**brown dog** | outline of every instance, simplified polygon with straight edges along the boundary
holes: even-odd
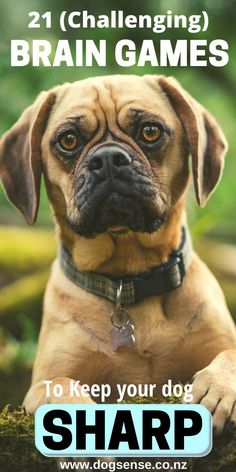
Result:
[[[28,411],[34,411],[40,403],[82,401],[69,396],[70,379],[79,379],[81,383],[110,383],[112,387],[119,383],[156,383],[159,387],[168,380],[187,382],[194,374],[193,389],[193,402],[200,402],[213,412],[214,423],[218,432],[222,431],[227,419],[236,422],[236,337],[234,324],[227,309],[223,295],[216,281],[207,268],[191,250],[191,245],[185,239],[185,198],[189,180],[188,153],[192,155],[192,169],[197,201],[202,207],[221,177],[226,146],[225,138],[212,116],[184,90],[174,79],[161,76],[127,76],[123,75],[90,79],[60,86],[40,95],[34,104],[26,110],[13,128],[2,137],[0,155],[0,173],[9,198],[24,214],[28,223],[33,224],[37,215],[41,174],[43,174],[56,222],[58,239],[64,245],[61,259],[54,262],[45,297],[43,322],[40,335],[38,352],[34,367],[32,385],[25,398],[25,405]],[[59,398],[53,395],[46,399],[44,379],[62,384],[65,393]],[[135,297],[122,298],[125,288],[135,286]]]

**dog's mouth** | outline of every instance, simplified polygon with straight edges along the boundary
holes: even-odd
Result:
[[[123,227],[121,226],[116,226],[118,227],[113,227],[108,229],[108,232],[111,234],[115,235],[119,235],[126,234],[129,230],[130,229],[124,226]]]
[[[157,205],[155,192],[148,189],[145,190],[140,188],[138,192],[134,191],[128,185],[125,192],[116,188],[114,191],[114,185],[109,189],[107,184],[103,189],[96,187],[87,192],[83,192],[83,198],[79,198],[80,194],[75,197],[77,211],[68,212],[68,222],[72,230],[76,233],[88,238],[106,232],[117,234],[123,234],[129,231],[151,233],[159,229],[165,221],[165,213],[160,211]]]

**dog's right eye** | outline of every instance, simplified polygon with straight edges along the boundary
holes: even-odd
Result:
[[[59,138],[58,142],[62,150],[69,151],[73,151],[78,147],[79,143],[78,137],[75,133],[69,132],[64,134]]]

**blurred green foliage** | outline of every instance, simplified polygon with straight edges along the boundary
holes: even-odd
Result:
[[[20,228],[12,226],[8,227],[7,226],[1,227],[0,225],[0,273],[4,273],[4,276],[13,279],[25,274],[32,272],[32,270],[42,269],[47,267],[53,259],[55,255],[55,241],[53,231],[45,230],[41,229],[36,231],[32,228]]]

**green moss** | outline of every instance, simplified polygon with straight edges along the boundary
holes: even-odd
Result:
[[[1,472],[11,472],[15,471],[30,472],[53,472],[57,470],[55,460],[46,458],[39,453],[35,447],[34,440],[34,419],[33,415],[26,415],[23,409],[19,408],[10,413],[10,411],[7,405],[0,414],[0,468]]]
[[[161,403],[165,403],[176,404],[181,403],[181,398],[183,397],[176,398],[178,397],[173,396],[169,398],[168,399],[161,396],[157,397],[141,397],[137,396],[120,403],[131,404],[152,404],[152,403],[156,404]]]
[[[229,433],[225,433],[221,436],[214,439],[214,443],[212,452],[208,455],[200,459],[194,459],[194,465],[193,472],[230,472],[234,472],[236,469],[236,431]]]

